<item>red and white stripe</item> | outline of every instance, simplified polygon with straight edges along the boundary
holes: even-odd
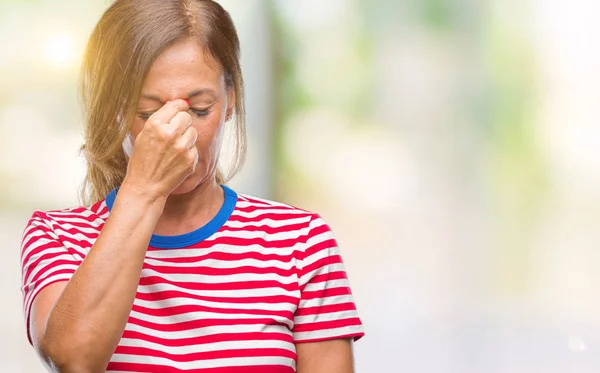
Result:
[[[279,203],[238,194],[235,209],[225,224],[208,239],[185,248],[171,249],[148,248],[135,301],[122,338],[108,367],[108,372],[286,373],[295,372],[295,343],[342,338],[360,338],[363,334],[363,327],[357,313],[338,246],[328,225],[317,215]],[[24,311],[28,325],[31,306],[36,296],[44,287],[59,281],[68,281],[92,247],[109,214],[106,202],[102,201],[91,207],[34,213],[23,235],[22,255]]]

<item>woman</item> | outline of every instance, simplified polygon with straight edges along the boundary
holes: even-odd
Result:
[[[50,371],[59,372],[177,372],[344,373],[353,372],[351,342],[363,334],[337,245],[329,228],[318,215],[278,203],[238,194],[224,185],[226,178],[216,167],[224,126],[235,126],[237,142],[235,169],[239,168],[245,151],[244,92],[239,59],[239,40],[229,15],[216,3],[209,0],[118,0],[106,11],[90,37],[83,67],[82,93],[86,114],[84,155],[87,161],[87,175],[83,194],[86,207],[34,213],[25,230],[22,251],[24,305],[29,339]]]

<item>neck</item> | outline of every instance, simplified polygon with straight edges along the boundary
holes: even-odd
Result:
[[[196,188],[188,193],[169,196],[167,200],[162,214],[157,223],[155,230],[155,234],[170,236],[171,235],[178,235],[190,232],[199,228],[207,224],[219,211],[224,201],[224,194],[220,185],[213,180],[199,184]]]

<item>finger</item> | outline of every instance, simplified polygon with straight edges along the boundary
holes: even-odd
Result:
[[[164,105],[157,111],[148,118],[148,122],[155,125],[162,125],[170,122],[178,113],[187,111],[189,108],[187,101],[179,99],[180,100],[176,100],[168,102]]]
[[[186,112],[178,112],[174,117],[167,125],[169,127],[176,133],[180,135],[183,135],[187,129],[191,126],[192,122],[192,118],[190,114]]]
[[[198,151],[196,147],[191,147],[193,148],[189,151],[192,152],[193,157],[193,161],[192,172],[194,172],[199,161],[199,155]]]
[[[198,134],[195,128],[190,126],[181,137],[178,141],[180,141],[183,146],[187,149],[191,149],[195,146],[198,136]]]

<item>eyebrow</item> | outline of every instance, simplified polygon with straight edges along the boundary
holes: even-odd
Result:
[[[209,95],[216,96],[216,94],[214,90],[209,88],[205,88],[203,89],[199,89],[195,90],[188,94],[188,96],[184,98],[186,99],[190,99],[197,96],[211,94]],[[143,98],[164,103],[164,101],[159,97],[154,95],[144,94],[142,96]]]

